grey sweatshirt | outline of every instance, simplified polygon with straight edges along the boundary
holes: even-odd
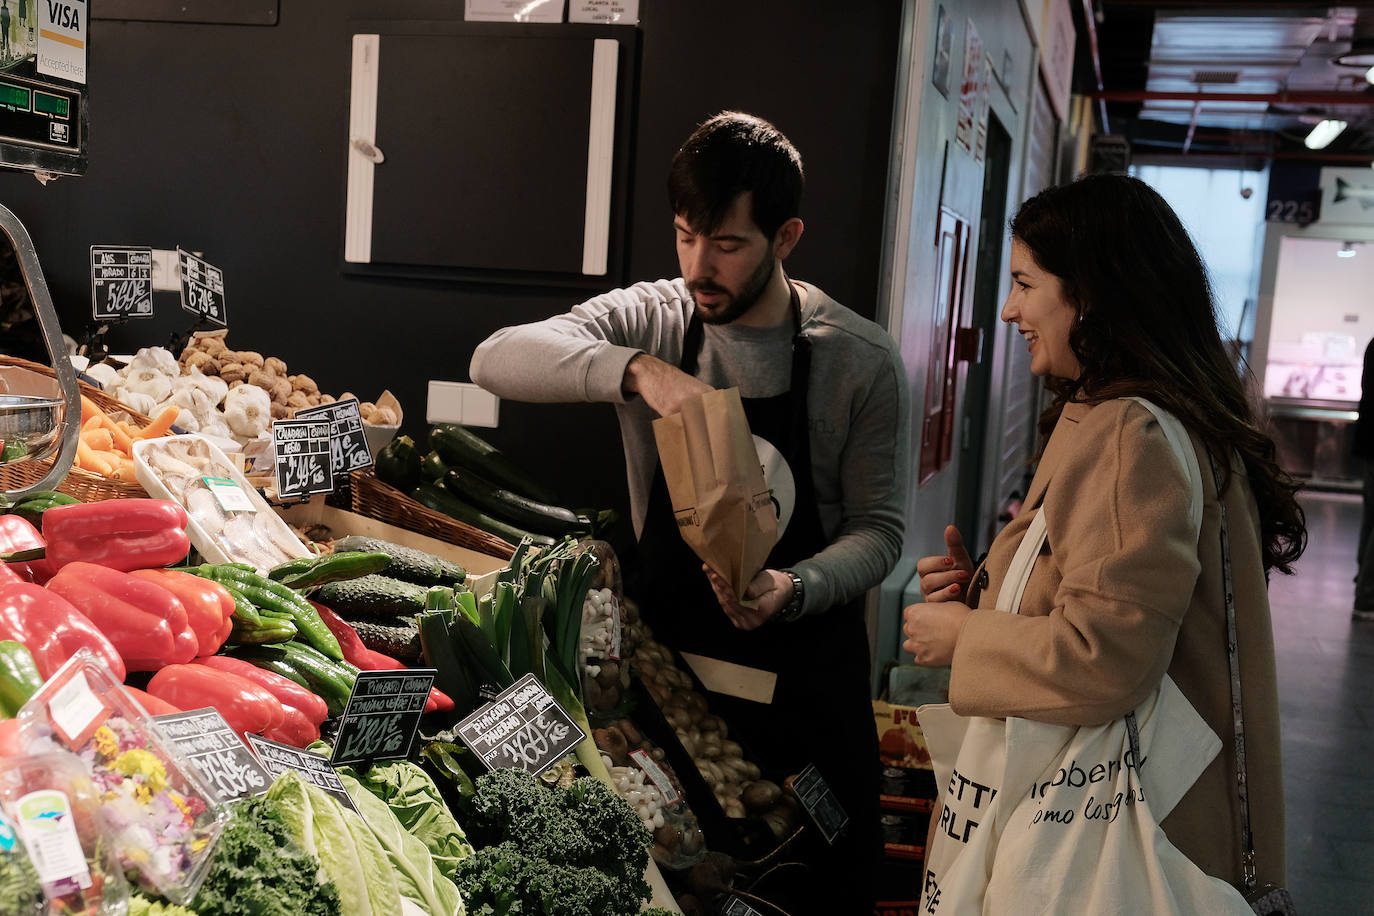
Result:
[[[803,330],[813,342],[808,397],[812,475],[822,528],[830,542],[824,551],[791,567],[804,581],[806,613],[817,613],[847,602],[882,581],[901,555],[909,464],[909,398],[898,348],[883,329],[839,304],[815,287],[801,282]],[[625,449],[633,525],[637,536],[641,534],[658,457],[651,423],[657,416],[637,395],[627,400],[621,387],[627,363],[642,351],[677,366],[681,360],[685,327],[695,307],[682,279],[642,282],[595,297],[563,315],[498,331],[476,348],[469,372],[474,382],[501,397],[528,402],[606,402],[616,405]],[[780,395],[790,384],[792,324],[790,320],[774,328],[706,324],[697,377],[718,388],[739,386],[742,398]]]

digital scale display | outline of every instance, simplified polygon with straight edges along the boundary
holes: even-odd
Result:
[[[79,107],[82,98],[78,91],[50,85],[31,84],[10,74],[0,75],[0,140],[72,151],[77,150],[81,144],[80,132],[72,115]]]

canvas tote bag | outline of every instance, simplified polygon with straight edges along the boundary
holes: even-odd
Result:
[[[927,857],[921,912],[930,916],[985,914],[1246,914],[1252,913],[1241,894],[1227,882],[1206,875],[1169,842],[1159,825],[1221,749],[1220,741],[1166,674],[1158,689],[1130,715],[1098,727],[1061,726],[1015,718],[960,717],[946,704],[921,706],[918,713],[940,789],[942,808]],[[997,598],[997,609],[1016,614],[1032,567],[1047,537],[1043,506],[1022,539]],[[1187,472],[1192,491],[1190,514],[1195,529],[1201,532],[1202,479],[1188,435],[1176,417],[1137,397],[1158,418],[1175,455]]]

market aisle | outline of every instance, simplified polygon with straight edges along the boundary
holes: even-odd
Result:
[[[1301,495],[1309,526],[1309,547],[1292,577],[1276,575],[1269,586],[1276,643],[1282,725],[1289,881],[1299,912],[1306,914],[1374,914],[1374,788],[1370,762],[1374,757],[1374,623],[1351,622],[1356,543],[1361,509],[1357,495],[1313,492]]]

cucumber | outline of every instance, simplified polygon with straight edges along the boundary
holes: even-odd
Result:
[[[418,486],[410,496],[423,505],[517,545],[526,537],[539,546],[550,546],[555,542],[553,538],[523,530],[484,513],[436,484],[429,483]]]
[[[427,591],[425,587],[380,575],[372,574],[358,578],[330,583],[322,587],[317,595],[318,601],[346,619],[361,617],[371,618],[416,615],[424,610]]]
[[[414,618],[393,617],[389,618],[347,620],[357,633],[364,645],[369,649],[386,655],[405,663],[418,663],[422,658],[420,635]]]
[[[440,480],[449,468],[436,451],[431,451],[422,458],[421,465],[421,477],[425,480]]]
[[[502,452],[464,427],[456,424],[437,424],[430,431],[430,445],[448,467],[465,467],[475,471],[488,480],[514,492],[551,504],[557,502],[546,489],[520,469]]]
[[[423,551],[398,545],[384,540],[356,535],[349,535],[335,542],[335,551],[353,551],[383,553],[391,557],[391,561],[382,572],[389,577],[425,586],[458,584],[466,581],[467,573],[460,565]]]
[[[515,526],[534,532],[559,537],[590,528],[590,520],[562,507],[542,503],[496,485],[467,468],[452,467],[443,478],[444,487],[459,498],[484,511]]]

